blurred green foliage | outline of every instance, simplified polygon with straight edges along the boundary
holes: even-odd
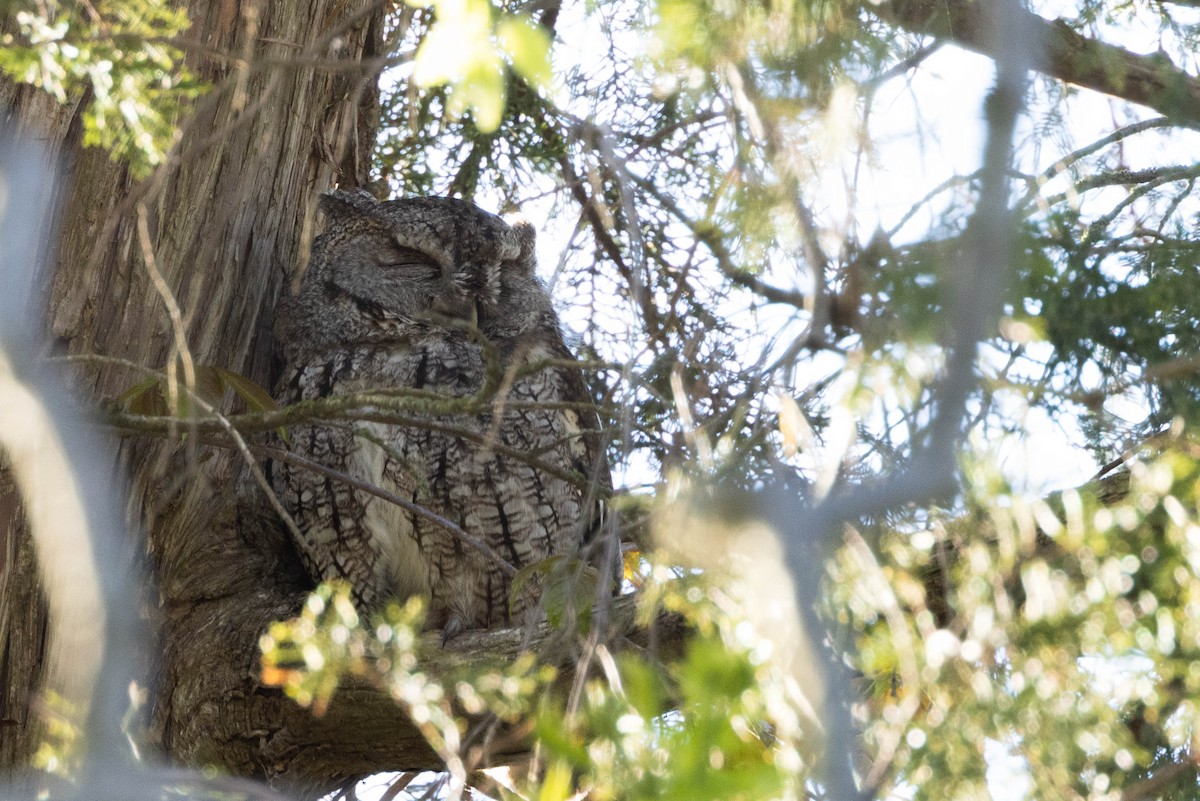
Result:
[[[433,8],[434,16],[416,53],[413,80],[424,88],[446,86],[445,109],[453,117],[461,117],[468,112],[480,133],[491,133],[499,126],[506,100],[506,66],[510,67],[530,86],[545,89],[550,87],[553,76],[549,60],[550,40],[545,31],[522,16],[501,13],[497,19],[490,0],[406,0],[410,5]]]
[[[56,693],[48,692],[41,697],[43,730],[36,752],[32,755],[31,765],[34,769],[62,777],[77,775],[83,760],[84,743],[79,723],[83,715],[71,703]]]
[[[1005,780],[1012,797],[1048,797],[1069,789],[1103,798],[1150,778],[1158,766],[1190,757],[1200,671],[1200,445],[1177,439],[1121,477],[1046,500],[1014,495],[998,487],[994,469],[981,461],[970,467],[965,510],[934,515],[919,529],[864,531],[835,552],[822,605],[851,667],[861,676],[853,695],[854,714],[863,728],[862,777],[880,798],[899,791],[917,799],[989,797],[999,754],[1021,766]],[[596,799],[760,799],[800,797],[818,776],[824,736],[794,703],[795,675],[771,656],[782,644],[773,631],[756,628],[748,597],[724,576],[683,574],[669,564],[642,562],[638,577],[645,623],[666,612],[683,615],[692,631],[682,652],[668,659],[634,649],[600,656],[589,680],[571,690],[529,653],[508,665],[469,668],[440,677],[421,670],[419,601],[393,609],[373,626],[360,623],[344,588],[321,587],[298,620],[277,624],[263,641],[265,683],[280,684],[296,700],[321,710],[346,674],[376,682],[424,724],[433,747],[443,749],[467,733],[461,712],[490,713],[509,723],[533,719],[539,766],[520,789],[525,798],[563,799],[584,787]],[[1165,798],[1189,798],[1193,780],[1184,774]]]
[[[1150,777],[1158,766],[1188,758],[1195,727],[1194,698],[1200,678],[1200,628],[1195,617],[1200,568],[1200,451],[1190,442],[1176,442],[1158,457],[1134,464],[1126,496],[1115,503],[1088,488],[1068,491],[1054,504],[985,489],[989,472],[982,464],[974,470],[978,482],[965,517],[939,517],[921,532],[885,532],[876,559],[863,549],[843,551],[831,573],[830,613],[858,639],[856,664],[873,683],[862,710],[867,744],[892,761],[899,787],[911,786],[916,798],[988,797],[990,762],[982,758],[985,744],[1019,762],[1011,797],[1061,797],[1068,787],[1080,797],[1107,797]],[[1184,773],[1170,798],[1192,798],[1195,776]],[[933,587],[941,609],[928,604]]]
[[[176,139],[180,117],[205,87],[184,67],[182,51],[171,42],[186,33],[190,24],[184,11],[157,0],[113,0],[97,4],[13,2],[4,9],[15,24],[0,34],[0,69],[15,79],[44,90],[61,102],[83,102],[84,144],[107,148],[115,159],[126,159],[135,175],[141,176],[161,162]]]
[[[781,709],[768,698],[782,677],[730,627],[713,625],[731,618],[714,605],[702,583],[671,581],[651,595],[664,607],[685,611],[697,630],[681,657],[663,663],[649,655],[627,650],[614,659],[606,650],[594,661],[595,675],[575,690],[555,680],[557,673],[527,652],[512,662],[447,668],[444,676],[429,672],[420,647],[421,602],[393,607],[377,621],[359,621],[346,586],[323,585],[310,598],[299,618],[275,624],[262,641],[264,684],[282,687],[289,696],[319,713],[336,700],[336,689],[349,675],[373,683],[400,703],[453,771],[458,763],[454,749],[468,733],[463,714],[490,714],[509,724],[533,718],[541,770],[532,773],[525,797],[562,801],[584,786],[596,799],[757,799],[795,792],[803,763],[793,743],[777,735],[792,727],[773,718]]]

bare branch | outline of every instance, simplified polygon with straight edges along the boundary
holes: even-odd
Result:
[[[650,181],[634,177],[635,181],[641,189],[654,198],[674,217],[689,228],[698,241],[704,244],[716,261],[718,268],[733,283],[759,295],[769,302],[789,305],[799,308],[806,307],[806,296],[799,291],[785,289],[769,284],[757,275],[735,264],[722,235],[711,226],[691,219],[671,198],[661,191]]]
[[[803,198],[800,177],[786,155],[789,150],[784,132],[771,117],[760,112],[763,96],[751,69],[745,63],[728,67],[727,77],[744,113],[749,113],[760,130],[767,155],[783,182],[782,191],[800,230],[802,251],[812,280],[812,296],[806,299],[805,307],[811,312],[811,319],[805,342],[816,347],[823,347],[827,341],[827,330],[832,316],[827,283],[830,260],[820,244],[816,217]]]
[[[826,555],[842,539],[843,524],[902,504],[951,492],[968,398],[975,385],[976,349],[998,314],[1012,259],[1013,218],[1007,204],[1014,129],[1021,110],[1027,72],[1035,53],[1011,43],[1031,41],[1025,29],[1026,15],[1017,0],[998,0],[987,5],[987,22],[980,34],[988,43],[1008,43],[998,63],[997,81],[987,101],[988,134],[983,157],[980,194],[949,310],[950,333],[943,345],[947,353],[945,372],[937,391],[934,417],[907,470],[840,495],[834,494],[812,507],[782,487],[766,498],[769,517],[785,544],[787,560],[794,579],[797,606],[808,630],[821,631],[824,624],[816,616],[817,592]],[[828,692],[823,717],[828,729],[826,777],[835,796],[844,798],[868,797],[871,790],[858,790],[851,772],[851,756],[857,752],[840,666],[829,661],[823,665]]]
[[[1200,79],[1186,72],[1161,55],[1142,55],[1077,33],[1064,20],[1048,21],[1022,8],[1021,15],[1029,46],[1040,53],[1033,68],[1064,81],[1151,108],[1188,127],[1200,128]],[[864,4],[864,8],[884,20],[912,31],[950,39],[959,45],[994,58],[1003,58],[1004,49],[1012,47],[1012,42],[998,42],[988,36],[983,4],[952,0],[889,0],[878,5]]]
[[[1147,778],[1123,788],[1120,797],[1122,801],[1139,801],[1160,796],[1167,789],[1185,775],[1196,772],[1197,768],[1196,756],[1190,756],[1183,761],[1168,764]]]

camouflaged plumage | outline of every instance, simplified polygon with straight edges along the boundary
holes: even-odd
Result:
[[[281,402],[372,392],[380,399],[359,409],[368,420],[337,420],[289,427],[290,448],[299,454],[382,489],[450,521],[488,545],[510,568],[433,520],[336,479],[282,461],[271,465],[272,482],[303,536],[296,544],[314,580],[347,579],[361,608],[374,610],[389,598],[419,594],[430,598],[429,625],[444,628],[446,639],[463,630],[526,621],[535,610],[543,579],[535,575],[523,592],[510,599],[512,572],[556,556],[583,554],[597,564],[611,564],[616,549],[589,541],[611,482],[596,417],[580,372],[563,340],[550,297],[534,273],[534,231],[527,223],[508,223],[465,202],[435,197],[380,202],[362,193],[331,192],[322,197],[328,230],[317,239],[299,293],[280,304],[276,332],[287,362],[277,395]],[[494,391],[480,407],[464,412],[461,402],[480,396],[490,369]]]

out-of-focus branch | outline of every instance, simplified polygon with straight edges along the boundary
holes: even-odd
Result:
[[[830,262],[820,243],[816,217],[803,198],[801,178],[787,156],[790,150],[784,130],[772,117],[761,112],[763,104],[763,94],[749,65],[743,64],[730,65],[726,72],[736,103],[754,122],[752,127],[760,129],[757,134],[762,138],[765,151],[773,167],[783,181],[782,192],[798,225],[802,250],[812,280],[812,292],[806,305],[811,313],[811,320],[806,338],[807,343],[817,347],[825,346],[831,317],[830,296],[826,285]]]
[[[19,379],[11,362],[0,347],[0,448],[7,456],[21,493],[49,599],[51,634],[49,686],[75,709],[87,709],[104,656],[103,634],[106,620],[99,577],[91,546],[88,517],[80,495],[78,484],[51,416],[34,390]]]
[[[121,732],[138,645],[137,591],[133,584],[119,508],[120,489],[109,459],[83,426],[80,413],[69,406],[66,386],[33,360],[36,324],[32,315],[36,268],[43,237],[52,235],[52,202],[56,178],[46,153],[29,143],[0,140],[0,198],[9,199],[0,216],[1,266],[10,286],[0,301],[0,447],[6,454],[24,504],[50,609],[48,688],[62,695],[74,709],[87,715],[88,774],[99,776],[114,768],[127,752]]]
[[[24,152],[6,162],[5,143],[0,142],[0,195],[20,199],[0,221],[0,241],[6,242],[4,270],[12,285],[0,300],[0,445],[19,483],[52,611],[49,654],[51,673],[47,686],[88,716],[87,755],[77,794],[64,797],[94,800],[110,798],[159,798],[166,785],[195,799],[226,797],[232,790],[245,799],[284,799],[264,786],[229,778],[211,780],[195,772],[147,769],[131,764],[122,731],[130,700],[128,689],[134,660],[139,658],[137,605],[141,596],[131,574],[133,541],[125,536],[118,511],[124,489],[114,477],[113,461],[65,399],[70,395],[62,383],[53,381],[57,364],[35,361],[31,293],[36,244],[54,240],[49,229],[38,222],[54,183],[43,174],[21,175],[22,169],[40,165],[47,158],[41,153]]]
[[[1183,776],[1197,771],[1197,758],[1190,755],[1188,759],[1166,765],[1147,778],[1132,784],[1123,788],[1120,797],[1121,801],[1139,801],[1146,799],[1158,797],[1179,780]]]
[[[1013,44],[1033,42],[1026,28],[1028,17],[1017,0],[996,0],[981,6],[988,14],[979,35],[999,51],[996,83],[985,104],[988,132],[981,171],[979,200],[966,237],[967,243],[948,304],[949,332],[942,345],[947,353],[944,374],[935,395],[934,417],[906,470],[810,505],[785,489],[777,489],[765,498],[770,522],[780,534],[796,590],[796,603],[807,629],[816,632],[823,626],[815,611],[825,558],[841,539],[843,524],[907,503],[952,492],[968,397],[976,386],[975,365],[978,343],[985,338],[998,316],[1005,283],[1010,272],[1015,224],[1008,203],[1014,129],[1021,111],[1028,70],[1037,57],[1029,48]],[[872,798],[873,788],[857,789],[851,762],[858,750],[850,716],[842,667],[830,659],[822,663],[827,691],[822,717],[829,733],[824,778],[834,798]]]

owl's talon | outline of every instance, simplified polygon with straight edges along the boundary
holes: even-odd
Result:
[[[449,619],[443,630],[443,635],[441,643],[442,647],[446,646],[450,640],[465,631],[467,627],[460,617],[454,616]]]

